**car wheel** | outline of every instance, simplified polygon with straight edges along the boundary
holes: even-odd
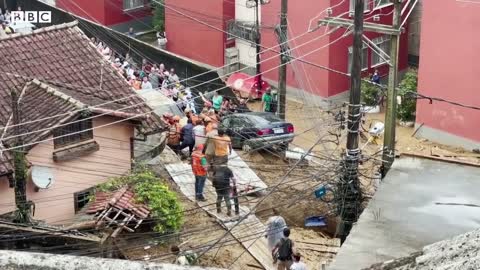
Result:
[[[252,148],[248,143],[244,143],[242,147],[242,150],[246,153],[250,153],[248,152],[252,151]]]

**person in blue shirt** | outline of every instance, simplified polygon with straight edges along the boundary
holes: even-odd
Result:
[[[377,69],[376,71],[375,69],[375,71],[371,78],[371,81],[377,84],[380,84],[380,76]]]

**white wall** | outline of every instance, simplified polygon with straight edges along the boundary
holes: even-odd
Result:
[[[241,39],[236,39],[236,47],[239,51],[239,59],[240,63],[246,65],[251,66],[255,66],[256,62],[256,53],[255,48],[250,45],[252,44]],[[235,0],[236,7],[235,8],[235,20],[245,22],[250,22],[254,23],[255,19],[255,8],[247,8],[246,5],[247,0]],[[259,20],[261,23],[261,11],[262,7],[260,4],[259,9]]]

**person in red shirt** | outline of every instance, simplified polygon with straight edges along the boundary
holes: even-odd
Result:
[[[196,200],[202,201],[206,201],[206,200],[203,194],[204,187],[207,176],[207,161],[205,156],[202,152],[204,147],[203,145],[198,145],[195,149],[191,156],[191,164],[193,173],[195,177],[195,192]]]

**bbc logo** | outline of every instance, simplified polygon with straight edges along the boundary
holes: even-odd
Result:
[[[11,21],[14,22],[20,22],[39,23],[51,23],[51,11],[12,11],[11,14]]]

